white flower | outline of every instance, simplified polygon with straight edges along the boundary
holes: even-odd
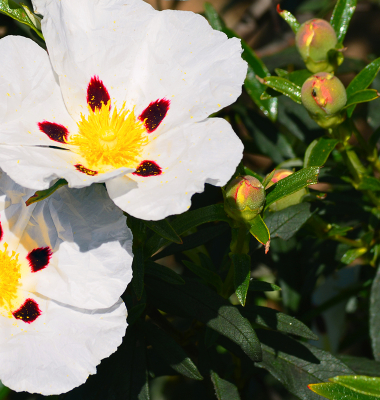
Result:
[[[46,189],[52,180],[58,177],[67,179],[70,187],[83,187],[95,182],[105,182],[110,196],[119,207],[138,218],[154,220],[185,211],[190,207],[192,194],[203,191],[205,183],[221,186],[228,181],[242,157],[243,146],[226,120],[208,116],[235,101],[240,94],[248,67],[241,57],[240,39],[228,39],[224,33],[213,30],[203,17],[194,13],[168,10],[159,12],[141,0],[84,0],[78,1],[34,0],[35,11],[43,15],[42,28],[49,55],[30,40],[20,37],[6,37],[0,41],[0,147],[0,165],[18,184],[35,189]]]
[[[89,188],[81,189],[61,188],[48,199],[26,207],[25,201],[33,194],[33,190],[23,188],[12,181],[5,173],[1,173],[0,186],[0,380],[7,386],[17,391],[37,392],[46,395],[66,392],[85,382],[89,374],[94,374],[100,361],[114,352],[121,343],[126,329],[126,308],[120,297],[131,279],[132,237],[122,213],[109,198],[102,185],[93,185]]]

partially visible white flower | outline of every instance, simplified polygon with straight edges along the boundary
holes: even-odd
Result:
[[[248,67],[241,57],[242,48],[238,38],[228,39],[224,33],[213,30],[202,16],[189,12],[165,10],[159,13],[142,0],[83,0],[79,1],[33,0],[36,12],[43,15],[42,29],[50,56],[30,40],[19,37],[6,37],[0,41],[0,144],[0,165],[17,183],[36,189],[46,189],[56,177],[66,178],[70,187],[83,187],[95,182],[106,182],[109,194],[119,207],[138,218],[155,220],[186,211],[190,207],[192,194],[203,191],[205,183],[221,186],[228,181],[242,157],[243,145],[225,119],[207,117],[235,101],[240,94]]]
[[[4,172],[0,174],[0,380],[7,386],[14,390],[48,395],[66,392],[85,382],[89,374],[94,374],[100,361],[114,352],[121,343],[127,326],[126,320],[127,310],[120,296],[132,278],[132,235],[121,212],[109,198],[101,184],[82,189],[61,188],[46,200],[26,207],[25,202],[35,191],[18,186]]]

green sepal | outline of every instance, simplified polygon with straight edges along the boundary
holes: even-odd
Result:
[[[32,204],[43,200],[47,198],[51,195],[57,190],[61,187],[68,184],[68,182],[64,179],[59,179],[54,185],[47,189],[46,190],[36,191],[34,195],[32,196],[25,202],[26,206],[28,206]]]
[[[295,35],[297,33],[300,27],[300,24],[295,17],[290,12],[285,10],[281,10],[280,6],[281,5],[277,4],[277,11],[280,16],[286,21],[293,31]]]
[[[250,221],[250,232],[259,242],[265,246],[265,252],[266,254],[269,250],[270,240],[270,235],[269,230],[265,223],[260,214]]]

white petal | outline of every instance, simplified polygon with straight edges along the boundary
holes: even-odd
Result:
[[[20,245],[28,252],[36,248],[49,246],[53,250],[53,255],[47,267],[33,274],[36,280],[36,286],[35,291],[45,296],[70,305],[90,309],[108,307],[115,303],[122,294],[132,278],[132,234],[126,224],[126,220],[121,211],[112,203],[103,185],[94,185],[83,189],[70,189],[63,187],[50,196],[47,201],[38,202],[20,239]],[[18,247],[17,252],[21,252]]]
[[[169,215],[182,213],[190,207],[192,194],[204,191],[204,184],[208,183],[218,186],[223,186],[231,177],[242,157],[243,147],[241,142],[233,131],[229,123],[222,119],[214,118],[183,128],[177,128],[159,137],[149,145],[144,154],[145,158],[156,162],[163,169],[163,174],[149,177],[138,177],[132,174],[106,182],[107,189],[110,196],[118,206],[133,216],[147,220],[159,220]],[[133,186],[132,181],[137,182],[138,187]]]
[[[124,303],[120,300],[110,308],[90,311],[71,307],[37,296],[30,295],[37,302],[42,313],[33,323],[27,324],[20,320],[1,317],[0,330],[0,377],[3,384],[17,391],[25,391],[47,395],[59,394],[70,390],[85,382],[89,375],[96,373],[96,367],[102,359],[112,354],[121,343],[126,329],[126,309]]]
[[[97,182],[104,182],[115,177],[123,175],[134,170],[129,168],[120,168],[107,173],[103,173],[93,176],[77,171],[75,166],[81,158],[71,151],[55,149],[46,147],[20,146],[8,146],[0,145],[0,166],[11,178],[22,186],[39,190],[48,189],[51,185],[51,181],[59,178],[63,178],[67,180],[70,187],[78,188],[87,186]]]
[[[0,52],[1,56],[0,71],[0,143],[4,144],[33,145],[44,145],[65,147],[65,144],[55,142],[39,129],[38,122],[47,121],[63,125],[70,131],[77,131],[76,124],[69,115],[64,104],[61,92],[46,52],[33,41],[20,36],[8,36],[0,40]]]
[[[165,131],[181,123],[186,124],[202,120],[214,112],[234,102],[241,92],[241,87],[246,75],[247,66],[240,56],[242,51],[239,39],[228,39],[224,33],[213,30],[204,18],[191,12],[169,11],[157,12],[141,0],[130,0],[126,4],[124,0],[106,1],[83,0],[75,3],[53,0],[49,2],[40,0],[35,2],[38,11],[43,13],[42,28],[46,40],[53,66],[59,77],[63,94],[69,111],[76,120],[80,112],[86,112],[86,90],[91,77],[98,75],[109,91],[113,104],[116,100],[120,106],[125,99],[128,108],[135,106],[138,114],[146,108],[151,102],[165,97],[172,102],[167,116],[157,131]]]

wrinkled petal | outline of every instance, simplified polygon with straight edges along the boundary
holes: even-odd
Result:
[[[184,128],[174,129],[151,143],[144,154],[147,159],[156,162],[162,169],[162,174],[156,176],[142,177],[131,174],[108,181],[106,184],[109,195],[117,205],[125,211],[139,218],[147,220],[159,220],[169,215],[182,213],[191,206],[191,196],[195,193],[204,191],[204,183],[220,186],[225,185],[232,175],[242,157],[243,147],[241,142],[233,131],[229,123],[222,119],[213,118]],[[132,183],[137,183],[137,187]]]

